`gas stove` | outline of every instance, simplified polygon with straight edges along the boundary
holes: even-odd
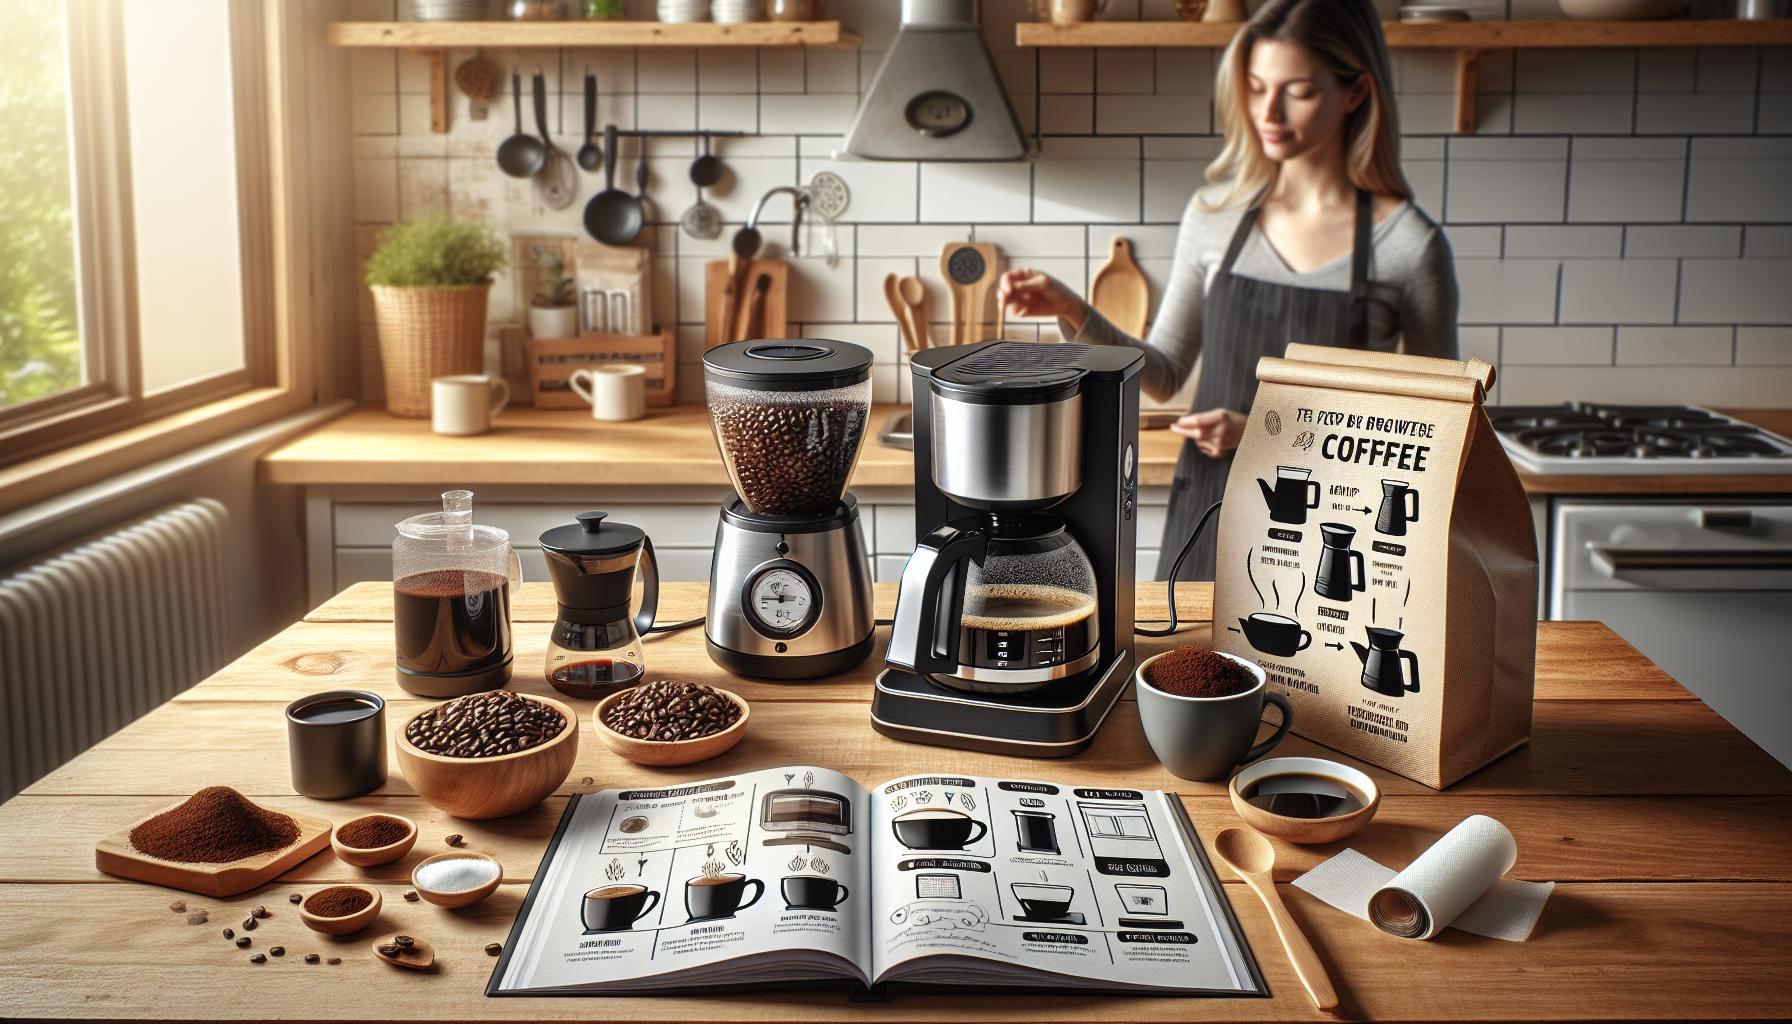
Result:
[[[1689,406],[1634,406],[1584,402],[1550,406],[1490,406],[1485,409],[1515,466],[1532,473],[1573,475],[1686,474],[1763,475],[1792,474],[1792,440],[1707,409]]]

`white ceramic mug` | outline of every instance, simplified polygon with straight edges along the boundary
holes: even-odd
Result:
[[[1092,21],[1097,15],[1105,10],[1108,0],[1050,0],[1050,19],[1053,24],[1066,25]]]
[[[436,433],[457,436],[478,435],[488,430],[492,418],[509,403],[511,391],[505,380],[484,375],[456,375],[432,379],[432,428]]]
[[[591,406],[594,419],[610,421],[628,421],[642,418],[646,412],[645,390],[646,370],[642,366],[630,364],[605,364],[593,367],[582,367],[572,372],[568,379],[568,386]]]

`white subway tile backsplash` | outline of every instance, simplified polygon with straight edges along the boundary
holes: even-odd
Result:
[[[756,96],[724,93],[706,94],[696,96],[697,127],[703,130],[757,132],[759,125],[759,115],[758,102]]]
[[[1513,98],[1513,132],[1532,134],[1583,134],[1628,132],[1631,128],[1635,106],[1631,93],[1539,93],[1521,92]]]
[[[354,133],[358,135],[383,134],[395,135],[398,131],[398,97],[393,94],[352,96],[350,100],[351,126]]]
[[[923,163],[920,170],[921,193],[920,216],[923,221],[971,222],[986,221],[1026,222],[1031,220],[1032,165],[1023,163],[971,164]]]
[[[1455,121],[1455,99],[1453,95],[1441,94],[1419,93],[1399,95],[1398,102],[1401,130],[1410,133],[1434,133],[1441,134],[1453,132]],[[1502,98],[1501,103],[1508,102]]]
[[[397,160],[390,158],[358,159],[354,161],[355,205],[355,218],[358,223],[390,223],[399,218],[397,174]]]
[[[1456,138],[1450,141],[1445,216],[1451,222],[1493,222],[1511,221],[1560,222],[1563,218],[1567,171],[1568,139],[1547,138]]]
[[[1560,312],[1561,323],[1673,323],[1678,262],[1674,260],[1633,259],[1587,260],[1572,259],[1563,261]]]
[[[1764,94],[1779,94],[1792,93],[1792,46],[1764,47],[1761,53],[1759,90]]]
[[[1752,224],[1747,227],[1744,255],[1748,257],[1792,257],[1792,226]]]
[[[1599,226],[1512,225],[1505,229],[1504,255],[1508,257],[1617,257],[1622,254],[1623,228],[1617,225]]]
[[[1004,255],[1012,259],[1033,259],[1045,257],[1070,257],[1081,259],[1088,255],[1088,230],[1080,225],[981,224],[975,228],[976,241],[996,244]],[[1108,237],[1098,233],[1098,237]]]
[[[1105,96],[1132,94],[1152,94],[1155,84],[1154,51],[1149,49],[1103,48],[1095,51],[1095,88]]]
[[[1179,223],[1195,191],[1205,183],[1204,174],[1207,161],[1147,159],[1143,166],[1144,221],[1154,223]]]
[[[1692,93],[1697,87],[1697,51],[1688,47],[1651,48],[1638,50],[1638,92],[1643,93]]]
[[[1443,160],[1410,160],[1403,162],[1402,169],[1413,192],[1412,200],[1419,208],[1424,210],[1436,220],[1442,221],[1441,212],[1444,208],[1446,165]]]
[[[1646,133],[1679,133],[1690,134],[1700,132],[1747,133],[1753,130],[1755,99],[1754,94],[1724,93],[1659,93],[1641,95],[1637,98],[1636,131]]]
[[[1039,129],[1042,134],[1086,134],[1093,131],[1095,97],[1090,94],[1068,94],[1064,95],[1043,95],[1039,97],[1038,106]]]
[[[1792,222],[1792,189],[1786,186],[1792,179],[1792,138],[1725,139],[1721,138],[1700,138],[1693,140],[1688,191],[1687,219],[1693,221],[1772,222]]]
[[[1523,49],[1516,51],[1515,91],[1522,94],[1613,93],[1630,94],[1634,87],[1636,68],[1636,50],[1614,49]]]
[[[644,47],[636,50],[636,91],[644,93],[692,93],[698,89],[696,50],[679,47]]]
[[[1678,138],[1578,138],[1574,141],[1568,219],[1572,221],[1678,221],[1681,215],[1684,192],[1686,141]]]
[[[812,94],[843,93],[858,94],[859,89],[859,54],[855,51],[833,51],[807,50],[806,90]]]
[[[893,322],[884,324],[868,323],[806,323],[802,325],[801,338],[822,338],[861,345],[873,353],[875,364],[895,370],[902,347],[898,329]],[[881,401],[892,401],[895,399],[877,399]],[[882,304],[881,291],[878,303]]]
[[[1753,95],[1757,90],[1758,71],[1761,55],[1757,49],[1745,47],[1705,47],[1697,52],[1697,91],[1701,93],[1742,93]]]
[[[696,89],[703,93],[731,93],[747,97],[758,90],[758,51],[751,49],[721,48],[706,48],[696,53]]]
[[[1445,229],[1444,233],[1456,258],[1480,257],[1499,258],[1502,254],[1504,228],[1496,226],[1480,226],[1458,225]]]
[[[1155,60],[1155,90],[1158,94],[1207,95],[1212,92],[1214,81],[1215,51],[1203,48],[1169,48],[1157,50]]]
[[[351,93],[356,94],[383,94],[390,96],[396,89],[396,55],[398,51],[382,48],[353,48],[348,51]]]
[[[1095,132],[1106,135],[1119,134],[1141,135],[1154,132],[1204,133],[1210,130],[1210,104],[1205,96],[1173,95],[1138,95],[1134,94],[1111,96],[1104,93],[1095,98]]]
[[[1767,366],[1792,367],[1792,326],[1768,327],[1745,326],[1737,328],[1736,351],[1736,362],[1738,366]],[[1781,401],[1774,404],[1785,404]]]
[[[1733,354],[1733,329],[1728,327],[1690,327],[1620,326],[1617,337],[1617,364],[1622,365],[1731,365]]]
[[[1551,323],[1555,321],[1560,260],[1458,259],[1456,269],[1460,293],[1459,322],[1467,324],[1528,324]]]
[[[1464,361],[1477,358],[1496,367],[1501,363],[1500,350],[1501,328],[1492,326],[1476,327],[1459,327],[1458,336],[1460,356]]]
[[[656,94],[644,93],[637,96],[637,112],[638,128],[645,130],[691,130],[697,127],[697,98],[695,93],[666,93]]]
[[[1610,366],[1613,361],[1613,327],[1505,327],[1502,333],[1502,366]]]
[[[914,222],[918,217],[918,185],[919,165],[911,162],[840,162],[805,158],[800,163],[800,176],[805,183],[822,171],[833,172],[849,183],[851,193],[849,205],[840,223],[889,222]]]
[[[840,261],[836,267],[830,269],[820,257],[805,256],[790,260],[789,321],[799,323],[823,321],[850,323],[856,319],[855,269],[851,261]],[[877,295],[877,302],[882,302],[881,290]]]
[[[805,91],[806,64],[803,52],[798,49],[758,49],[759,92],[764,93],[801,93]]]
[[[1062,93],[1094,93],[1094,59],[1092,50],[1047,48],[1039,50],[1039,88],[1041,93],[1049,94]]]
[[[861,260],[868,257],[904,257],[936,260],[945,241],[972,240],[973,226],[968,220],[962,223],[935,223],[920,225],[863,225],[858,228],[858,254]]]
[[[1046,139],[1040,159],[1035,163],[1033,220],[1041,222],[1137,222],[1141,216],[1140,147],[1136,139]]]
[[[1742,228],[1736,225],[1630,225],[1625,230],[1624,256],[1629,257],[1667,257],[1734,258],[1742,251]]]
[[[851,94],[815,94],[811,95],[767,95],[760,98],[760,131],[770,134],[812,134],[839,135],[846,130],[856,109],[858,96]]]
[[[1688,260],[1683,262],[1679,323],[1777,325],[1792,324],[1792,290],[1786,283],[1792,280],[1792,259],[1763,259],[1734,260]]]

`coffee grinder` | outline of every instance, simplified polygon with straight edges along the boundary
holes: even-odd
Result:
[[[712,348],[704,354],[705,388],[713,433],[737,494],[722,509],[713,556],[705,631],[707,652],[718,665],[735,674],[772,679],[807,679],[849,670],[869,655],[874,639],[873,600],[868,556],[854,496],[845,490],[867,434],[872,400],[871,351],[855,344],[819,339],[741,341]]]
[[[871,714],[877,732],[911,742],[1034,757],[1068,756],[1087,748],[1136,667],[1133,632],[1140,353],[1131,348],[993,341],[975,345],[926,349],[912,354],[917,547],[903,573],[886,666],[877,678]]]
[[[611,521],[603,510],[577,513],[577,523],[553,528],[540,535],[539,542],[553,581],[557,603],[556,620],[549,637],[544,676],[560,693],[581,698],[600,698],[638,683],[645,670],[642,636],[652,628],[657,610],[659,574],[651,539],[639,527]],[[638,566],[644,586],[640,610],[632,617],[628,613]]]

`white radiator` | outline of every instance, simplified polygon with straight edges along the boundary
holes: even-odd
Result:
[[[226,508],[210,498],[170,505],[17,567],[0,578],[0,764],[0,802],[5,800],[83,751],[225,665],[230,647],[230,610],[225,562]]]

